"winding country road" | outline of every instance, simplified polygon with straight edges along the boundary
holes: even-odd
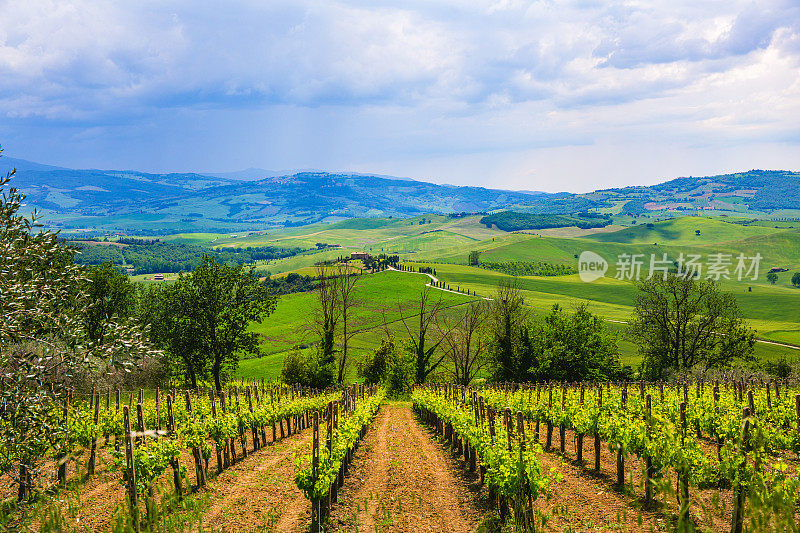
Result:
[[[755,342],[763,344],[778,346],[800,351],[800,346],[774,341],[759,339],[755,339]],[[432,282],[437,282],[440,280],[431,274],[425,273],[403,271],[390,267],[386,267],[390,270],[410,274],[422,274],[428,276]],[[427,286],[442,291],[463,295],[463,293],[439,287],[433,286],[430,282],[425,285]],[[608,322],[628,325],[629,323],[626,321],[603,318],[604,321]],[[479,297],[489,301],[493,301],[493,298],[487,297]],[[549,310],[544,308],[539,308],[532,306],[528,307],[533,307],[538,309]]]

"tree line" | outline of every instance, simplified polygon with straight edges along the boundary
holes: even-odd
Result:
[[[134,275],[142,274],[188,272],[195,270],[202,264],[204,255],[214,257],[218,262],[226,264],[250,264],[258,261],[278,259],[297,255],[307,250],[298,247],[288,248],[280,248],[271,246],[228,248],[211,248],[194,245],[170,243],[157,240],[145,240],[129,238],[119,242],[125,246],[70,243],[79,248],[74,261],[81,265],[97,265],[109,262],[119,269],[132,266]]]
[[[575,216],[548,214],[525,213],[510,211],[502,211],[481,218],[480,223],[486,225],[489,229],[493,226],[505,231],[532,230],[576,226],[582,229],[588,229],[605,227],[612,222],[610,215],[599,214],[582,212]]]
[[[454,306],[447,305],[440,291],[427,287],[421,290],[415,304],[406,310],[398,305],[403,334],[399,337],[391,332],[384,317],[384,336],[378,349],[357,361],[357,373],[367,384],[386,383],[394,392],[407,392],[413,384],[421,384],[433,378],[469,385],[481,374],[499,381],[561,379],[614,379],[630,375],[630,369],[621,367],[615,334],[607,329],[604,321],[581,306],[570,312],[556,306],[544,317],[534,315],[524,303],[520,289],[512,282],[503,282],[492,300],[478,300]],[[309,328],[317,333],[321,341],[310,350],[293,350],[285,359],[281,377],[287,382],[319,387],[342,381],[353,358],[347,349],[353,330],[350,320],[359,301],[354,291],[358,278],[337,273],[326,278],[316,292],[314,315],[309,320]]]
[[[556,304],[546,313],[535,313],[525,302],[523,292],[513,278],[501,281],[491,299],[481,299],[458,305],[446,305],[441,292],[429,287],[421,290],[415,304],[409,309],[399,308],[403,334],[392,333],[384,317],[384,334],[380,347],[357,361],[357,373],[367,384],[383,383],[399,394],[431,379],[469,385],[479,378],[502,382],[633,380],[635,370],[620,363],[619,342],[624,336],[610,329],[605,320],[590,311],[585,303],[568,310]],[[746,324],[733,294],[722,291],[718,283],[668,274],[639,282],[632,321],[624,337],[637,344],[643,361],[637,370],[639,379],[663,379],[677,373],[725,368],[754,362],[755,332]],[[286,359],[281,377],[287,382],[321,387],[343,380],[352,359],[347,347],[353,331],[346,322],[359,302],[354,295],[355,280],[339,272],[317,289],[311,328],[322,340],[310,350],[293,350]]]
[[[478,266],[491,270],[498,271],[513,276],[561,276],[565,275],[576,274],[577,271],[573,265],[558,264],[541,261],[535,261],[533,262],[523,261],[490,262],[482,261],[477,263]]]

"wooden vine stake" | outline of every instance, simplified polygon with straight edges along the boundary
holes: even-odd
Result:
[[[472,404],[475,421],[475,426],[480,428],[480,412],[479,405],[477,401],[477,392],[470,392],[470,397],[472,401]],[[469,453],[469,459],[468,470],[473,473],[477,467],[477,453],[475,448],[468,445]]]
[[[768,383],[766,384],[765,385],[767,402],[767,406],[770,410],[772,406],[771,395],[771,391],[770,384]]]
[[[115,409],[116,414],[119,415],[121,407],[121,393],[119,387],[115,391],[115,403],[116,401]],[[121,437],[121,435],[115,434],[114,437],[114,443],[115,451],[119,452],[120,446],[119,440]]]
[[[623,453],[622,444],[617,442],[616,446],[617,450],[616,459],[616,483],[620,488],[624,487],[625,479],[625,461]],[[624,412],[627,398],[627,386],[623,386],[621,397],[621,404],[622,412]]]
[[[262,381],[262,388],[260,394],[258,386],[254,386],[254,392],[257,405],[259,409],[262,407],[262,403],[264,398],[263,385],[263,378]],[[261,447],[265,447],[267,443],[266,430],[266,424],[262,423],[260,426],[260,433],[261,439],[260,443]]]
[[[678,501],[680,508],[679,523],[683,523],[684,525],[688,526],[690,520],[689,509],[689,486],[688,469],[681,469],[678,474]],[[684,447],[687,430],[686,405],[686,401],[680,403],[681,442],[681,446]]]
[[[547,429],[545,450],[548,451],[550,450],[552,443],[552,439],[553,427],[552,423],[548,417],[547,425]],[[552,412],[552,384],[548,384],[548,391],[549,395],[548,398],[548,412]]]
[[[96,431],[92,438],[91,445],[91,449],[88,467],[88,475],[92,477],[95,473],[97,450],[97,436]],[[99,392],[93,392],[93,402],[94,406],[93,421],[95,429],[99,426]]]
[[[565,410],[566,390],[566,385],[562,383],[561,396],[561,405],[562,421],[559,427],[560,447],[560,453],[563,454],[565,453],[565,436],[566,426],[564,422],[565,418],[563,414]]]
[[[143,444],[146,442],[144,421],[143,414],[143,407],[141,402],[137,404],[137,444]]]
[[[653,501],[653,480],[652,482],[653,472],[652,459],[650,455],[646,455],[645,460],[645,505],[650,506]],[[647,431],[649,436],[651,429],[652,420],[651,401],[651,394],[646,394],[646,411],[645,416]]]
[[[171,460],[170,464],[173,470],[173,479],[176,493],[179,501],[182,501],[183,497],[182,482],[180,472],[180,466],[178,460]],[[171,435],[174,435],[176,430],[175,426],[173,406],[172,396],[167,394],[167,415],[168,429]]]
[[[333,439],[334,417],[333,413],[334,407],[334,403],[329,400],[327,407],[326,441],[326,448],[330,454],[332,451]],[[330,498],[336,502],[338,485],[338,472],[337,477],[332,484]]]
[[[745,492],[743,484],[740,482],[734,485],[733,492],[733,507],[731,523],[731,533],[742,533],[745,501]],[[746,467],[747,459],[747,444],[749,437],[750,422],[749,417],[750,413],[749,408],[743,408],[743,420],[741,432],[740,448],[741,456],[739,467],[741,471]]]
[[[594,453],[595,457],[594,466],[595,471],[600,472],[600,436],[599,432],[595,432],[594,439]],[[598,388],[598,410],[601,411],[602,407],[602,394],[603,390],[601,385]]]
[[[507,449],[510,453],[513,449],[512,445],[513,425],[513,420],[510,407],[506,407],[504,411],[504,422],[506,427],[507,439]]]
[[[195,466],[198,486],[205,486],[206,482],[205,471],[203,467],[203,461],[200,449],[193,446],[192,450]],[[186,407],[190,419],[194,418],[190,394],[189,391],[185,391]]]
[[[274,443],[276,440],[276,423],[274,413],[274,388],[270,388],[270,402],[272,413],[272,442]],[[281,431],[283,431],[282,426],[281,427]]]
[[[156,431],[160,432],[162,428],[161,426],[160,403],[160,388],[156,388],[155,396],[156,418]]]
[[[259,436],[257,424],[256,425],[255,421],[251,427],[251,433],[253,441],[253,447],[254,453],[260,446],[260,436]],[[248,403],[248,407],[251,414],[254,412],[251,390],[249,386],[246,389],[246,398]]]
[[[503,412],[504,416],[503,421],[506,429],[507,449],[510,453],[513,449],[512,445],[513,421],[510,408],[506,407]],[[500,520],[502,524],[506,523],[509,513],[509,507],[507,499],[504,495],[500,495]],[[549,426],[552,430],[552,425]]]
[[[719,417],[719,402],[720,398],[719,391],[719,383],[716,381],[713,389],[713,393],[714,407],[715,417]],[[718,457],[721,461],[721,456],[723,444],[723,437],[720,436],[718,431],[715,431],[715,439],[718,453]]]
[[[67,459],[66,448],[58,455],[58,481],[62,486],[66,486],[66,473]],[[69,426],[69,398],[67,397],[64,402],[63,412],[65,437],[63,446],[66,447],[66,438]]]
[[[534,440],[538,443],[540,435],[540,417],[537,415],[536,417],[534,435]],[[536,396],[537,394],[536,405],[538,406],[540,401],[541,387],[537,383],[536,388]]]
[[[313,426],[312,462],[312,477],[313,483],[315,486],[319,473],[319,414],[315,412]],[[320,503],[320,499],[312,497],[312,507],[311,530],[312,533],[320,533],[320,515],[321,508]]]
[[[109,412],[111,407],[111,390],[107,389],[106,395],[105,408],[106,412]],[[108,445],[110,437],[110,435],[105,435],[104,444],[106,446]]]
[[[242,454],[244,458],[248,458],[248,454],[246,442],[246,430],[243,426],[239,432],[240,439],[242,450]],[[239,388],[237,385],[234,389],[235,393],[236,405],[236,409],[239,414],[241,410],[239,400]]]
[[[495,443],[495,411],[493,407],[489,406],[487,408],[488,421],[490,437],[490,441],[493,446]],[[496,492],[493,485],[489,485],[489,496],[491,501],[495,503],[496,497]]]
[[[226,441],[224,453],[224,464],[225,468],[230,466],[236,461],[235,448],[235,439],[232,437],[228,437]],[[223,415],[223,416],[227,415],[227,410],[226,397],[224,391],[219,391],[220,399],[220,403]]]
[[[576,454],[576,459],[579,464],[583,464],[583,451],[584,433],[577,433]],[[582,407],[584,403],[585,389],[585,384],[581,383],[579,403]]]
[[[485,416],[485,405],[483,396],[479,396],[478,401],[478,405],[480,416],[480,427],[482,433],[484,430]],[[479,469],[480,475],[480,484],[483,485],[485,481],[486,467],[484,463],[484,459],[482,457],[481,460]]]
[[[520,461],[524,463],[524,455],[526,448],[526,443],[524,423],[523,415],[521,411],[517,411],[516,416],[516,420],[517,432],[519,437],[520,451]],[[527,500],[527,505],[525,511],[526,530],[534,531],[533,524],[533,511],[532,494],[530,488],[527,484],[524,489]]]
[[[130,410],[128,406],[124,406],[123,410],[124,424],[124,432],[126,460],[126,475],[129,500],[131,508],[131,516],[134,528],[137,533],[140,531],[138,501],[134,463],[133,450],[133,441],[131,433]]]
[[[137,405],[137,438],[140,445],[146,444],[147,440],[145,430],[143,412],[143,406],[140,401]],[[151,482],[147,487],[147,496],[145,503],[148,523],[152,523],[153,515],[155,507],[154,506],[154,490]]]
[[[218,473],[222,472],[224,468],[224,464],[222,456],[222,452],[219,447],[218,443],[215,442],[215,447]],[[212,410],[212,416],[215,420],[217,418],[216,399],[213,391],[209,390],[208,394]]]
[[[698,380],[696,384],[696,397],[697,405],[699,406],[701,398],[701,382]],[[695,422],[696,435],[697,439],[701,439],[702,435],[699,419],[696,419]]]

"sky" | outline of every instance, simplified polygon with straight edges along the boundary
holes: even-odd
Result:
[[[224,172],[253,167],[273,170],[314,169],[394,175],[442,183],[512,189],[579,192],[631,184],[650,184],[680,176],[700,176],[758,168],[800,170],[800,0],[774,0],[534,1],[429,0],[383,1],[202,1],[0,0],[0,143],[8,156],[75,168]]]

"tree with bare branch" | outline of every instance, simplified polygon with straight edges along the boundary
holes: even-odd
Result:
[[[441,297],[434,298],[431,288],[425,287],[420,291],[419,312],[412,315],[404,315],[401,307],[401,320],[408,334],[409,350],[415,358],[415,382],[419,384],[424,382],[431,373],[438,368],[447,356],[446,352],[437,351],[444,340],[444,338],[436,327],[438,317],[442,311],[446,307]]]
[[[489,307],[486,301],[481,300],[469,303],[462,311],[450,316],[442,314],[441,319],[437,326],[443,341],[444,350],[452,365],[451,370],[455,383],[465,386],[469,385],[481,369],[488,363],[485,354],[487,342],[486,337],[482,331],[489,313]]]
[[[508,280],[504,279],[499,284],[488,313],[486,322],[488,333],[488,346],[487,350],[492,368],[492,376],[495,381],[516,381],[530,379],[527,373],[532,363],[531,358],[536,355],[529,349],[531,334],[528,324],[530,313],[524,304],[524,299],[515,279]]]
[[[317,305],[312,321],[312,327],[320,337],[319,352],[319,367],[326,372],[330,372],[332,382],[336,351],[335,343],[337,326],[341,315],[339,304],[338,278],[332,274],[324,264],[318,264],[315,268],[316,277],[319,283],[315,292]]]
[[[347,265],[338,264],[335,277],[336,283],[337,303],[342,326],[341,339],[338,367],[338,373],[337,382],[341,384],[344,380],[349,362],[348,353],[349,342],[356,332],[356,328],[348,327],[353,325],[352,322],[354,308],[359,304],[355,294],[355,288],[361,276],[351,273]]]

